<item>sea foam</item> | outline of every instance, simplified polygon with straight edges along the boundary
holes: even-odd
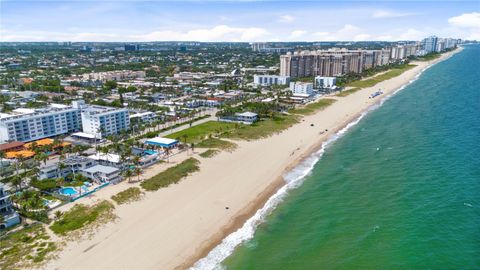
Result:
[[[286,184],[277,191],[274,195],[269,198],[263,207],[259,209],[256,213],[245,222],[243,226],[223,239],[222,242],[209,252],[206,257],[202,258],[193,265],[189,270],[221,270],[226,268],[220,264],[232,254],[237,246],[253,238],[256,229],[265,219],[284,199],[288,194],[289,191],[300,186],[313,169],[315,165],[322,157],[327,147],[341,137],[351,128],[360,122],[367,114],[383,105],[387,100],[410,84],[417,80],[424,71],[430,67],[430,65],[416,75],[414,79],[403,85],[392,93],[383,97],[379,103],[371,106],[358,117],[349,123],[343,128],[322,143],[321,148],[304,160],[290,171],[283,176]]]

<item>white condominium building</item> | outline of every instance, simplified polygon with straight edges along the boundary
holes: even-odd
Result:
[[[100,139],[110,135],[119,133],[120,131],[129,129],[130,122],[128,110],[124,108],[116,108],[92,105],[84,109],[81,114],[82,122],[83,132],[91,134]]]
[[[32,109],[21,108],[14,110],[10,114],[0,113],[0,142],[18,141],[27,142],[55,136],[67,134],[80,131],[94,135],[99,139],[105,136],[118,133],[119,131],[129,129],[130,124],[128,110],[123,108],[116,108],[91,105],[86,105],[82,99],[78,101],[73,101],[71,106],[59,104],[53,104],[46,108]],[[99,131],[103,131],[102,135]]]
[[[326,77],[318,76],[316,77],[315,78],[315,87],[320,89],[327,88],[334,88],[336,84],[336,77]]]
[[[254,84],[257,85],[267,86],[274,85],[285,85],[289,84],[290,80],[290,76],[267,75],[254,75]]]
[[[293,96],[304,97],[309,97],[313,95],[313,83],[299,82],[290,82],[290,89],[292,92]]]
[[[48,107],[36,109],[28,109],[22,108],[14,110],[9,114],[0,114],[0,142],[13,141],[19,141],[26,142],[69,133],[81,130],[81,117],[79,108],[73,106],[69,106],[57,104],[53,104]]]

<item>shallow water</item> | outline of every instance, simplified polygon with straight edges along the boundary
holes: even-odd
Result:
[[[252,221],[249,233],[255,236],[241,245],[222,264],[222,268],[233,269],[480,269],[480,46],[467,46],[464,51],[426,70],[420,78],[385,102],[383,106],[368,114],[342,137],[328,147],[318,163],[319,152],[309,161],[316,164],[298,188],[293,189],[254,232],[256,222]],[[304,175],[311,164],[307,162],[286,177],[292,180]],[[229,255],[233,247],[224,247],[222,255]],[[243,237],[250,238],[244,230]]]

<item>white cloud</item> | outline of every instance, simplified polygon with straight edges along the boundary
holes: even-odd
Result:
[[[453,28],[457,33],[461,33],[462,38],[470,40],[480,40],[480,12],[473,12],[471,13],[465,13],[458,16],[452,17],[448,19],[448,22]]]
[[[355,41],[365,41],[370,39],[371,41],[371,35],[367,34],[358,34],[354,36],[352,40]]]
[[[419,40],[427,36],[426,35],[424,32],[411,28],[402,33],[398,36],[398,40]]]
[[[289,14],[280,16],[279,21],[281,22],[290,23],[288,22],[293,22],[295,19],[296,18],[291,15],[287,15]]]
[[[480,12],[474,12],[470,13],[465,13],[461,15],[449,18],[448,21],[452,26],[460,27],[465,28],[480,28]]]
[[[292,32],[291,31],[290,37],[289,35],[290,39],[294,40],[298,40],[298,39],[303,36],[308,32],[304,30],[296,30]]]
[[[197,29],[184,32],[180,31],[156,31],[141,35],[135,35],[129,36],[135,40],[148,41],[173,41],[171,40],[180,41],[260,41],[265,40],[269,36],[269,32],[263,28],[251,27],[244,28],[240,27],[232,27],[225,25],[219,25],[212,28],[202,29]]]
[[[393,36],[389,35],[381,35],[383,36],[379,36],[375,38],[375,40],[384,41],[389,41],[393,39]]]
[[[386,10],[379,10],[375,12],[374,12],[372,16],[374,18],[394,18],[410,16],[414,15],[414,13],[405,13],[392,11]]]
[[[264,41],[272,38],[270,33],[263,28],[253,27],[232,27],[225,25],[220,25],[210,28],[195,29],[188,31],[177,31],[167,30],[138,34],[130,34],[104,33],[83,32],[77,33],[69,33],[69,34],[53,32],[31,32],[19,34],[10,31],[6,31],[0,37],[0,41],[63,41],[67,40],[72,41],[97,41],[101,42],[118,41],[206,41],[232,41],[230,42],[241,41],[245,42],[254,41]]]
[[[342,33],[346,33],[355,31],[359,30],[359,27],[353,26],[355,25],[347,24],[343,26],[338,32]]]

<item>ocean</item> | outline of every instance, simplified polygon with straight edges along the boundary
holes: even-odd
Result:
[[[284,177],[290,183],[268,201],[266,206],[247,222],[242,229],[231,235],[206,258],[196,265],[201,269],[213,268],[233,270],[242,269],[445,269],[480,269],[480,46],[466,46],[463,51],[427,69],[414,81],[355,121],[325,144],[323,148]]]

